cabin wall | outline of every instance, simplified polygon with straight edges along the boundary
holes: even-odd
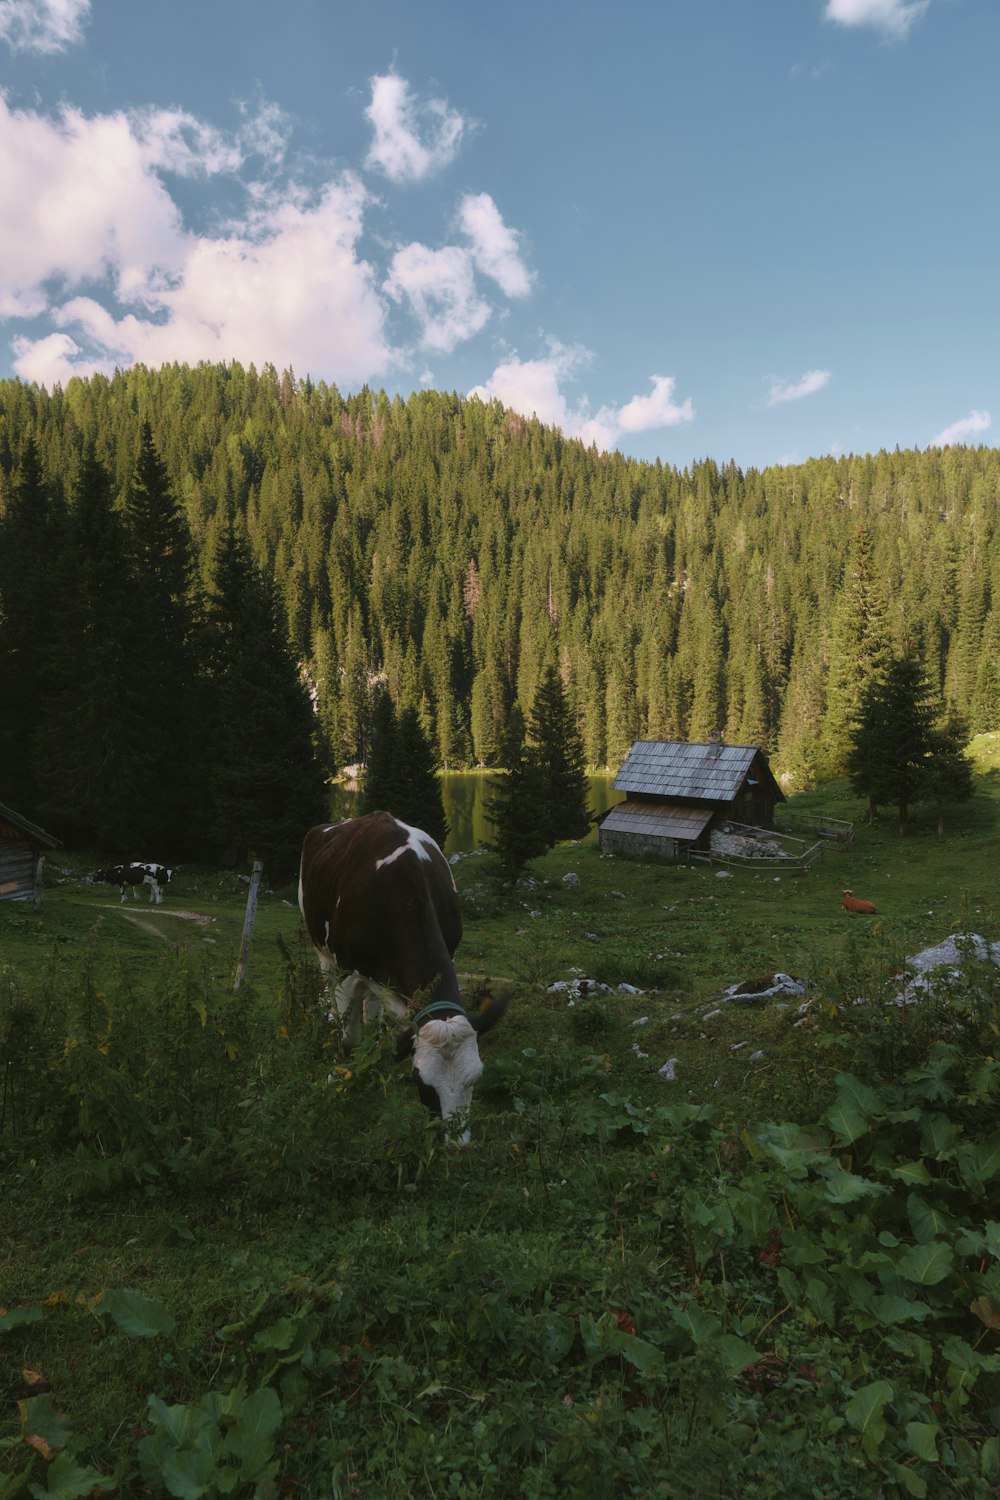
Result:
[[[0,900],[30,900],[34,899],[35,873],[38,854],[28,841],[5,838],[0,840]]]
[[[619,854],[640,858],[652,856],[672,860],[677,858],[681,849],[680,841],[674,839],[599,830],[599,848],[602,853]]]

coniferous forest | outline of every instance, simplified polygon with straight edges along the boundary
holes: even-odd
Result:
[[[724,738],[763,746],[794,790],[842,771],[862,688],[889,654],[916,651],[933,688],[973,733],[1000,729],[1000,450],[963,447],[828,458],[756,472],[705,460],[686,470],[600,453],[500,406],[429,391],[401,400],[232,364],[133,369],[47,391],[15,381],[0,381],[0,799],[38,817],[51,831],[110,845],[145,837],[179,853],[236,854],[256,844],[287,857],[292,829],[323,815],[323,774],[367,759],[377,692],[387,688],[398,713],[414,710],[443,767],[497,766],[514,705],[526,716],[548,668],[559,671],[591,766],[617,768],[635,738]],[[274,827],[259,826],[263,787]]]

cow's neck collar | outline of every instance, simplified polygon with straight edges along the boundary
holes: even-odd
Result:
[[[423,1007],[412,1019],[411,1024],[416,1031],[423,1022],[446,1013],[450,1016],[466,1016],[466,1012],[463,1006],[457,1002],[453,1001],[437,1000]]]

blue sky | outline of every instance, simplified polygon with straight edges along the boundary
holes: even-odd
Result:
[[[0,372],[46,384],[134,363],[238,359],[335,382],[346,395],[366,383],[405,395],[424,386],[493,396],[599,446],[683,467],[705,456],[757,468],[826,454],[994,440],[991,413],[1000,413],[997,247],[1000,6],[992,0],[625,0],[616,5],[510,0],[501,5],[383,0],[375,7],[313,0],[0,0]]]

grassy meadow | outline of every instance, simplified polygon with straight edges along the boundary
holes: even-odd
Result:
[[[1000,745],[995,735],[973,745],[980,773],[972,802],[946,810],[944,838],[923,808],[902,840],[891,815],[867,829],[861,804],[839,785],[796,799],[796,808],[857,820],[856,840],[797,876],[604,859],[592,841],[558,847],[511,887],[485,853],[455,863],[466,931],[456,959],[472,1003],[501,983],[515,996],[503,1025],[484,1040],[468,1150],[448,1148],[381,1032],[348,1058],[324,1018],[317,967],[300,926],[293,884],[262,890],[247,980],[232,992],[248,884],[233,872],[182,869],[159,908],[84,882],[89,856],[61,850],[50,856],[42,911],[0,903],[0,1500],[23,1496],[327,1496],[342,1500],[741,1497],[991,1497],[1000,1485],[1000,990],[996,970],[978,965],[920,1005],[895,1006],[905,956],[962,931],[1000,940]],[[724,989],[781,972],[808,983],[804,998],[724,999]],[[848,916],[840,906],[844,886],[877,903],[877,917]],[[584,996],[549,987],[583,977],[596,983]]]

